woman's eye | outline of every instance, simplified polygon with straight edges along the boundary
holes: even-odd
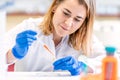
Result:
[[[69,14],[65,12],[64,13],[63,11],[64,15],[69,16]]]
[[[78,22],[81,21],[79,19],[75,18],[74,20]]]

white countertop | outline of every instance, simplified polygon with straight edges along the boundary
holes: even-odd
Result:
[[[0,80],[80,80],[80,76],[69,76],[71,75],[67,72],[9,72],[5,73],[4,71],[4,73],[0,73]]]

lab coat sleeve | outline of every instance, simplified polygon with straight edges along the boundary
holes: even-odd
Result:
[[[83,62],[87,64],[88,66],[92,68],[95,74],[98,73],[102,72],[101,71],[102,59],[104,58],[105,54],[104,46],[103,46],[102,42],[99,41],[96,36],[93,36],[93,40],[92,49],[92,55],[88,57],[84,55],[79,56],[78,60]]]
[[[21,23],[16,26],[12,29],[10,30],[5,34],[1,36],[0,37],[0,71],[4,71],[8,69],[7,68],[9,64],[6,63],[7,58],[6,60],[6,54],[8,51],[8,50],[12,48],[15,44],[16,35],[19,33],[28,29],[36,29],[33,27],[37,26],[33,19],[27,19],[29,20],[25,20]],[[38,20],[37,21],[38,23]]]

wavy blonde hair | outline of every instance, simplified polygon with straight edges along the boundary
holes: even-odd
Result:
[[[74,49],[78,50],[82,50],[84,55],[88,56],[89,54],[90,56],[91,50],[91,40],[93,28],[93,24],[95,15],[95,0],[78,0],[78,3],[81,5],[85,6],[86,10],[86,18],[82,25],[78,30],[71,34],[70,33],[68,44],[71,45]],[[53,28],[52,19],[54,14],[53,11],[54,7],[56,7],[60,5],[61,3],[65,1],[66,0],[53,0],[53,2],[51,6],[48,11],[44,17],[44,19],[41,25],[39,25],[43,27],[40,27],[45,35],[48,35],[52,33],[53,32]]]

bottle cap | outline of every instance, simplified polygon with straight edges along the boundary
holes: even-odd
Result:
[[[114,54],[114,53],[116,50],[116,48],[112,46],[106,46],[105,49],[108,55],[110,54]]]

